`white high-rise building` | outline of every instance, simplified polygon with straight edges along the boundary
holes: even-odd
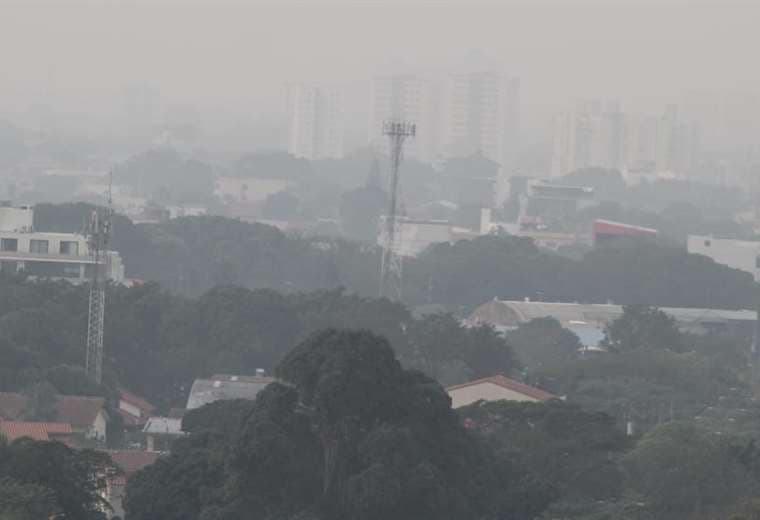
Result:
[[[297,157],[313,160],[329,158],[343,158],[343,139],[344,135],[342,102],[341,95],[337,90],[304,84],[291,84],[286,87],[287,131],[288,140],[287,145],[288,152]]]
[[[428,80],[412,74],[394,74],[375,77],[373,82],[372,105],[370,113],[368,138],[370,145],[382,153],[388,153],[388,139],[382,134],[383,121],[397,120],[416,123],[416,136],[405,144],[404,153],[406,157],[425,162],[432,162],[436,157],[437,139],[436,98],[434,85]]]
[[[561,176],[581,168],[596,167],[615,169],[623,169],[625,162],[625,120],[618,102],[603,102],[595,101],[579,101],[572,110],[562,113],[555,119],[552,158],[552,176]]]
[[[446,136],[447,155],[451,157],[468,156],[478,152],[501,165],[504,170],[511,170],[518,145],[519,127],[519,79],[508,77],[493,69],[483,69],[452,74],[448,80],[446,101],[447,107]]]

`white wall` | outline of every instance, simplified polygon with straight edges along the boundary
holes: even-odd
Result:
[[[693,254],[699,254],[712,258],[715,262],[750,273],[756,281],[760,281],[760,242],[745,241],[726,239],[718,239],[708,236],[689,235],[688,240],[688,253]]]

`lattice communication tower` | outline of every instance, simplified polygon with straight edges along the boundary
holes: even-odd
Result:
[[[87,226],[88,249],[92,260],[90,275],[87,339],[85,369],[89,378],[99,385],[102,381],[102,369],[103,365],[105,302],[110,262],[110,256],[108,252],[112,229],[112,176],[110,173],[107,194],[108,204],[106,208],[96,208],[91,212]]]
[[[399,171],[403,156],[403,149],[406,139],[416,135],[416,126],[413,122],[395,121],[388,121],[383,123],[383,134],[388,136],[390,147],[390,174],[388,180],[389,208],[383,223],[385,228],[383,237],[380,280],[380,297],[387,297],[396,301],[402,301],[402,258],[395,248],[399,232],[398,214],[399,196]]]

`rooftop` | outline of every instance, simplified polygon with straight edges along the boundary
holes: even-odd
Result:
[[[514,327],[537,318],[553,317],[565,325],[571,324],[578,325],[584,324],[597,327],[603,327],[623,314],[623,306],[611,304],[591,304],[498,300],[494,300],[477,307],[470,317],[469,321],[490,323],[496,327]],[[749,310],[734,310],[687,308],[662,307],[661,310],[675,319],[680,326],[712,323],[745,322],[755,322],[756,312]]]
[[[538,388],[526,384],[506,377],[502,375],[489,377],[480,379],[447,388],[447,392],[469,387],[486,384],[492,384],[527,396],[540,401],[544,401],[557,398],[556,396]]]
[[[183,435],[182,426],[182,418],[156,417],[150,417],[143,428],[143,433],[170,435]]]
[[[142,410],[149,413],[155,410],[156,407],[143,398],[123,388],[119,388],[119,398],[124,401],[129,403]]]
[[[215,375],[210,379],[196,379],[191,388],[186,409],[191,410],[219,400],[244,399],[254,400],[259,391],[276,380],[271,377],[259,375],[255,376],[220,375]]]
[[[68,423],[75,428],[86,429],[92,425],[100,412],[104,409],[105,400],[101,397],[90,397],[60,395],[56,396],[56,417],[57,421]],[[29,399],[24,394],[0,392],[0,419],[14,421],[22,419]]]
[[[51,435],[68,435],[72,434],[71,424],[58,422],[36,422],[14,421],[0,421],[0,434],[9,441],[12,441],[23,437],[27,437],[37,441],[49,441]]]

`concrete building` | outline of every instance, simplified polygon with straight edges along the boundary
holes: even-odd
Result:
[[[219,400],[236,399],[255,399],[256,395],[269,384],[276,380],[271,377],[267,377],[262,372],[254,376],[248,376],[226,375],[222,374],[214,375],[209,379],[196,379],[191,388],[187,403],[186,409],[191,410]]]
[[[689,235],[687,242],[687,246],[689,254],[697,254],[709,257],[717,263],[741,270],[751,274],[756,282],[760,281],[760,242],[716,238],[708,236]]]
[[[508,77],[494,69],[479,69],[452,74],[449,78],[446,94],[446,149],[448,157],[460,157],[480,153],[500,165],[511,173],[518,144],[519,130],[519,96],[520,84],[517,78]]]
[[[448,220],[437,220],[415,219],[400,216],[397,220],[397,228],[394,246],[395,253],[401,256],[412,257],[417,256],[433,243],[452,242],[452,226]],[[379,233],[377,242],[381,247],[385,242],[387,231],[384,215],[380,220]]]
[[[500,331],[506,332],[537,318],[555,318],[565,327],[577,334],[585,347],[595,347],[602,338],[605,327],[623,314],[623,306],[608,304],[590,304],[501,300],[495,299],[481,305],[475,309],[468,319],[469,324],[485,323],[491,325]],[[751,331],[756,319],[756,312],[748,310],[732,310],[677,308],[663,307],[659,309],[672,317],[681,331],[702,334],[712,331],[738,330]]]
[[[287,148],[289,153],[297,157],[312,160],[343,157],[344,119],[341,94],[338,90],[303,84],[290,84],[286,88],[287,132],[288,137]]]
[[[148,418],[142,431],[145,436],[146,442],[146,450],[149,452],[166,452],[170,450],[173,441],[185,435],[185,433],[182,429],[182,419],[178,418],[162,417],[156,416]]]
[[[405,143],[404,152],[405,157],[424,162],[431,162],[437,157],[437,133],[439,113],[436,89],[432,82],[424,78],[411,74],[393,74],[374,77],[368,136],[370,145],[379,153],[389,154],[388,138],[383,133],[383,122],[389,120],[409,121],[416,124],[416,136]]]
[[[596,167],[621,170],[624,165],[624,118],[619,101],[580,100],[572,109],[558,115],[555,120],[552,156],[552,176],[561,176],[578,169]]]
[[[452,408],[458,408],[482,401],[490,402],[502,400],[524,402],[543,402],[557,397],[540,389],[503,376],[499,375],[453,386],[446,389],[452,401]]]
[[[95,264],[95,259],[90,252],[87,237],[78,233],[61,233],[35,232],[33,228],[33,209],[27,206],[15,208],[7,204],[0,208],[0,272],[22,272],[30,276],[43,278],[64,279],[77,283],[82,282],[88,279]],[[107,251],[106,258],[99,261],[106,263],[106,275],[109,280],[122,284],[125,279],[124,266],[118,251]]]
[[[593,245],[599,245],[622,238],[631,237],[636,237],[646,239],[653,239],[657,237],[658,231],[654,229],[601,219],[596,219],[592,226]]]

